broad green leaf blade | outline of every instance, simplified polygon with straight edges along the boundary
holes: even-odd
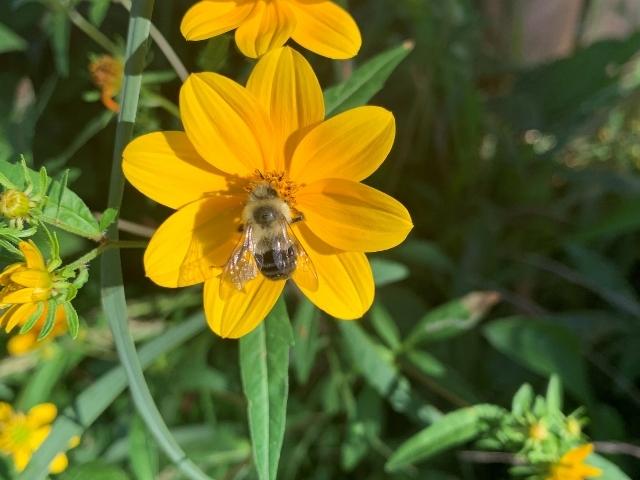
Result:
[[[131,468],[137,479],[146,480],[153,480],[157,478],[159,467],[159,456],[157,446],[153,439],[148,432],[140,417],[136,415],[132,420],[129,435],[129,457]]]
[[[593,466],[602,469],[602,475],[596,478],[599,480],[630,480],[632,479],[615,464],[604,457],[598,454],[593,453],[586,459],[585,464]]]
[[[276,478],[285,429],[288,388],[289,349],[294,340],[284,300],[280,298],[272,311],[257,329],[239,340],[240,363],[243,387],[248,404],[248,413],[255,465],[260,480],[275,480]]]
[[[509,317],[492,322],[484,328],[484,334],[492,345],[501,352],[533,371],[546,377],[557,373],[565,387],[586,404],[590,404],[593,397],[590,387],[587,381],[586,370],[579,341],[573,333],[564,327],[547,321],[523,317]]]
[[[338,325],[344,339],[344,345],[350,356],[357,370],[362,374],[369,385],[382,396],[388,400],[394,410],[408,415],[417,419],[422,422],[433,419],[432,411],[424,408],[424,404],[412,391],[410,383],[399,371],[394,362],[394,357],[392,352],[371,339],[363,329],[353,321],[340,321]]]
[[[502,408],[488,404],[482,404],[458,410],[446,415],[432,425],[423,430],[402,444],[391,456],[385,467],[387,471],[396,471],[419,461],[425,460],[441,452],[472,440],[478,436],[489,424],[498,420],[506,413]]]
[[[293,319],[294,345],[292,350],[294,371],[299,384],[304,385],[307,381],[315,360],[317,352],[323,347],[318,334],[319,312],[311,302],[302,298]]]
[[[401,281],[405,279],[409,276],[409,268],[405,265],[399,262],[394,261],[381,258],[372,258],[370,262],[373,273],[375,284],[378,287]]]
[[[374,95],[382,89],[387,79],[398,65],[412,50],[415,44],[411,41],[406,41],[401,45],[376,56],[356,69],[348,80],[338,85],[329,88],[324,92],[326,116],[332,116],[348,109],[366,104]]]
[[[80,236],[99,241],[102,235],[97,221],[83,201],[72,191],[62,185],[59,181],[50,179],[47,194],[49,198],[43,210],[42,220],[47,223]],[[24,178],[23,169],[20,164],[0,160],[0,170],[17,188],[26,188],[27,185]],[[33,185],[39,185],[40,173],[28,168],[29,175]]]
[[[421,343],[428,343],[443,340],[461,334],[474,327],[483,319],[488,312],[500,299],[499,293],[488,291],[486,292],[472,292],[460,298],[440,306],[426,314],[413,329],[405,341],[405,347],[410,348]]]
[[[15,33],[6,26],[0,22],[0,54],[15,51],[21,51],[27,49],[27,42],[22,38]]]
[[[44,480],[49,476],[48,467],[55,456],[63,450],[73,436],[80,435],[99,417],[124,390],[127,384],[127,379],[124,367],[118,366],[106,373],[74,399],[72,404],[60,414],[53,425],[53,429],[45,441],[34,454],[26,470],[19,476],[19,480]],[[143,368],[148,367],[154,360],[181,345],[205,329],[206,324],[202,315],[199,314],[180,323],[163,334],[142,347],[139,352],[140,362]]]

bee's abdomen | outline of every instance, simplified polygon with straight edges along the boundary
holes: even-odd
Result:
[[[261,254],[255,253],[255,259],[261,273],[267,278],[271,280],[279,280],[289,278],[295,270],[296,266],[296,253],[293,246],[288,249],[289,250],[277,252],[273,250],[268,250]],[[279,261],[275,261],[277,257]]]

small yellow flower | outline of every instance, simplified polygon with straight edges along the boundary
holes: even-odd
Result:
[[[22,472],[28,464],[33,454],[40,446],[49,434],[51,426],[57,415],[57,409],[55,405],[50,403],[39,404],[30,409],[27,413],[17,412],[13,410],[12,406],[4,402],[0,402],[0,452],[11,456],[15,467],[18,472]],[[68,459],[65,453],[60,453],[54,459],[49,466],[50,473],[55,474],[60,473],[68,467]],[[74,437],[69,443],[68,448],[73,448],[79,444],[79,437]]]
[[[570,450],[561,457],[558,461],[551,465],[549,473],[544,480],[584,480],[590,478],[601,477],[602,471],[598,468],[588,465],[584,463],[585,459],[593,452],[593,444],[584,444]]]
[[[202,0],[193,5],[184,16],[181,26],[182,33],[187,40],[201,40],[213,37],[235,29],[235,42],[244,55],[255,58],[283,45],[290,38],[305,48],[323,56],[334,59],[345,59],[353,57],[358,53],[362,42],[360,32],[357,25],[349,13],[332,1],[324,0]]]
[[[539,421],[540,422],[533,423],[529,428],[528,434],[530,439],[536,442],[540,442],[548,438],[549,432],[547,428],[543,422]]]
[[[33,328],[24,334],[15,334],[7,341],[7,350],[10,355],[15,356],[20,356],[34,351],[47,345],[56,338],[67,333],[67,326],[64,308],[58,307],[56,311],[55,325],[49,335],[44,339],[39,341],[38,338],[39,331],[43,328],[47,314],[46,309],[35,324]],[[28,319],[25,316],[24,320]]]
[[[390,249],[403,241],[413,226],[406,208],[388,195],[360,183],[378,168],[392,148],[396,123],[391,112],[374,106],[357,107],[325,120],[323,94],[315,74],[303,56],[287,46],[266,54],[256,65],[245,88],[231,80],[213,73],[192,74],[185,82],[180,93],[180,108],[185,132],[157,132],[138,137],[125,148],[123,166],[126,177],[141,192],[160,203],[177,210],[155,233],[144,255],[146,274],[157,284],[172,288],[205,282],[203,305],[211,330],[223,337],[239,338],[253,330],[269,312],[284,289],[285,279],[270,280],[262,274],[246,284],[245,291],[226,298],[222,295],[220,274],[240,241],[249,199],[268,186],[289,215],[298,214],[301,220],[290,227],[308,256],[318,277],[315,285],[302,280],[297,269],[291,277],[304,294],[318,307],[338,319],[358,319],[369,309],[374,297],[373,275],[365,253]]]
[[[101,90],[101,101],[106,108],[114,112],[119,112],[120,108],[119,104],[113,100],[120,90],[124,72],[123,65],[121,61],[109,55],[102,55],[92,59],[89,68],[94,84]]]
[[[570,435],[574,437],[578,437],[581,435],[582,431],[582,426],[581,422],[577,419],[573,417],[569,417],[566,422],[566,427],[567,431]]]
[[[19,247],[24,256],[25,261],[7,266],[0,274],[0,326],[4,326],[5,330],[9,332],[18,325],[23,325],[41,308],[45,319],[48,312],[49,300],[60,294],[59,290],[61,286],[54,272],[49,271],[41,252],[32,241],[20,241]],[[59,303],[56,307],[56,320],[62,320],[66,318],[63,305]]]
[[[23,191],[13,188],[6,188],[0,195],[0,215],[9,220],[9,224],[14,228],[23,229],[25,222],[30,222],[33,218],[32,214],[42,200],[42,196],[33,193],[31,184]]]

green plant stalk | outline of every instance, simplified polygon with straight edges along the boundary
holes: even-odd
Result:
[[[64,270],[76,270],[83,267],[106,251],[115,248],[121,249],[128,248],[145,248],[149,242],[143,241],[111,241],[102,244],[99,246],[91,250],[74,261],[64,266]]]
[[[190,461],[171,434],[155,404],[147,385],[127,322],[126,298],[124,292],[120,254],[118,249],[110,249],[102,256],[102,275],[101,284],[103,309],[113,333],[114,341],[128,380],[130,391],[136,408],[159,445],[170,459],[185,476],[193,480],[206,480],[210,479],[194,463]],[[148,38],[151,24],[150,20],[155,0],[134,0],[130,13],[129,28],[125,57],[125,75],[121,96],[121,111],[118,118],[108,200],[108,207],[120,210],[124,188],[124,179],[121,167],[122,152],[132,137],[142,80],[142,75]],[[117,221],[107,230],[107,241],[118,241]]]

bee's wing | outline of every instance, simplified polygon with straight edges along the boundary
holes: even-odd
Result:
[[[244,231],[242,239],[234,250],[221,275],[220,290],[220,294],[221,298],[227,298],[235,292],[243,290],[246,283],[255,278],[258,274],[258,268],[253,254],[254,248],[253,229],[252,225],[247,225]]]
[[[288,222],[283,218],[281,221],[281,227],[285,233],[285,238],[289,241],[289,246],[293,246],[296,252],[296,268],[292,276],[293,280],[300,286],[311,291],[317,290],[318,286],[318,277],[314,266],[310,258],[298,240],[295,234],[292,230]]]

